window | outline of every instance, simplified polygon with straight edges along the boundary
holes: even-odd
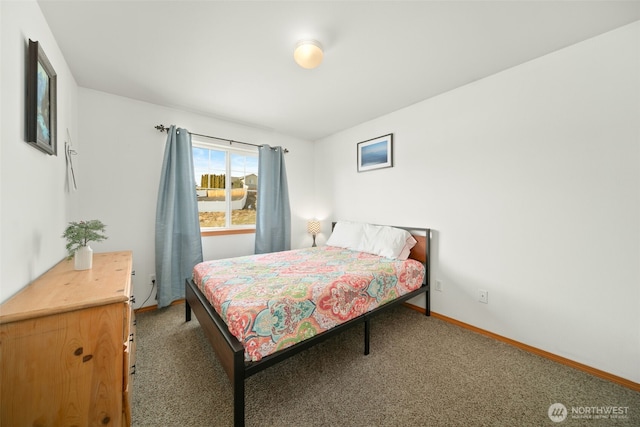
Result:
[[[193,153],[196,191],[197,189],[199,217],[201,229],[205,231],[223,228],[227,229],[238,228],[255,228],[258,173],[258,155],[256,151],[225,147],[209,144],[193,142]]]

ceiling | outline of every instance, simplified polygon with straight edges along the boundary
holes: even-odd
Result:
[[[313,141],[391,112],[640,19],[640,2],[634,1],[426,1],[151,1],[39,0],[39,4],[79,86],[89,88],[294,136]],[[325,48],[324,62],[317,68],[307,71],[293,61],[293,47],[300,38],[317,38]]]

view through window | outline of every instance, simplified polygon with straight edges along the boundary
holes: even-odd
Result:
[[[256,214],[258,171],[258,153],[254,151],[246,151],[193,142],[193,152],[196,192],[197,190],[199,216],[201,228],[255,228]]]

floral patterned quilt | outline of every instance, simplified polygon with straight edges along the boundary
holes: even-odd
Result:
[[[194,266],[194,281],[228,326],[230,332],[245,346],[245,361],[259,361],[264,357],[341,324],[422,286],[425,270],[423,264],[415,260],[399,261],[365,253],[330,246],[318,247],[204,262]]]

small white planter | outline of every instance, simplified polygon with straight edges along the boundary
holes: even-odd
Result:
[[[81,246],[76,252],[74,256],[74,266],[75,270],[86,270],[92,268],[93,250],[88,246]]]

